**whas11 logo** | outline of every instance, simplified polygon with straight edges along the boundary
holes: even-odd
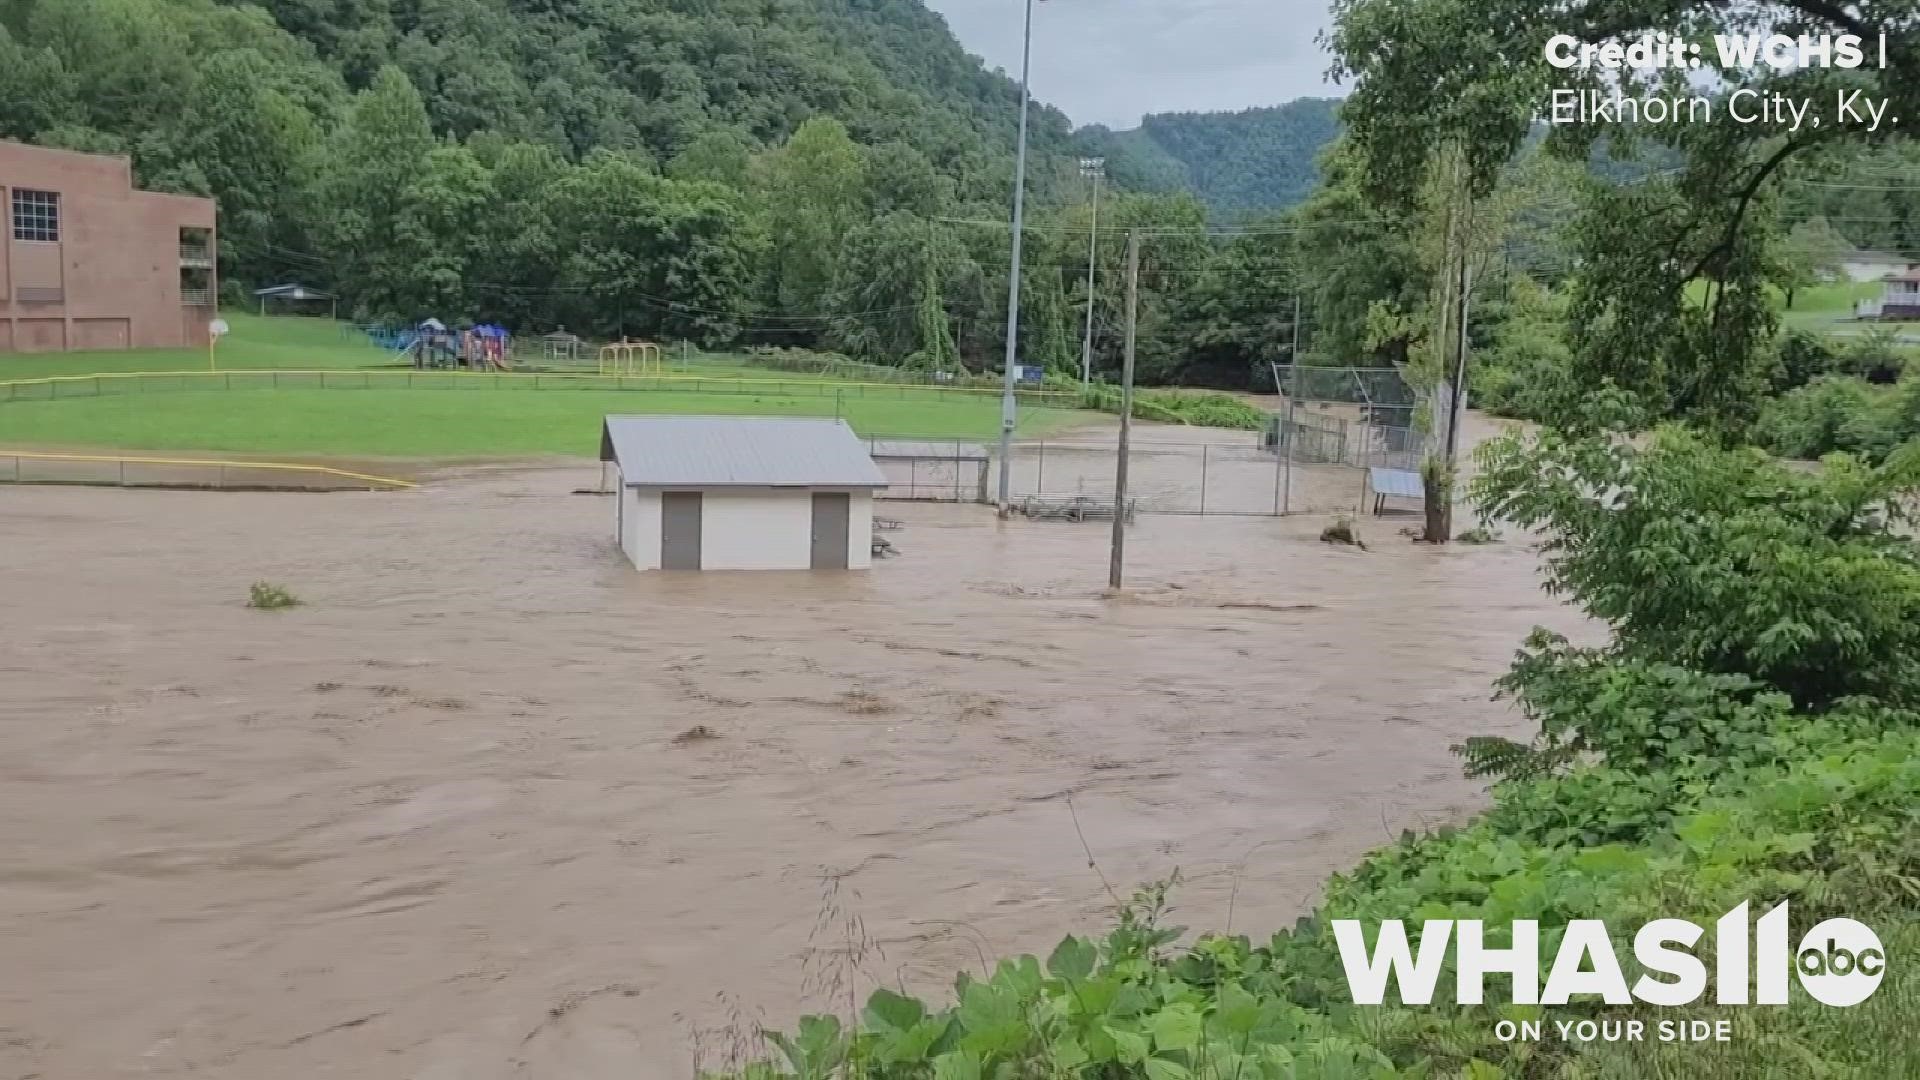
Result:
[[[1508,948],[1487,948],[1480,920],[1431,920],[1424,923],[1416,956],[1402,921],[1383,921],[1373,950],[1369,953],[1359,920],[1333,920],[1334,935],[1355,1004],[1381,1005],[1390,980],[1397,984],[1400,1002],[1411,1005],[1431,1004],[1451,944],[1455,953],[1456,999],[1461,1004],[1482,1004],[1484,979],[1491,974],[1511,975],[1514,1004],[1564,1005],[1574,996],[1598,997],[1608,1004],[1624,1005],[1636,1000],[1658,1006],[1686,1006],[1698,1000],[1708,984],[1707,963],[1689,952],[1706,934],[1699,925],[1681,919],[1659,919],[1642,926],[1633,939],[1633,956],[1645,972],[1629,987],[1603,920],[1570,921],[1542,988],[1537,921],[1514,922]],[[1831,1007],[1854,1006],[1873,994],[1884,976],[1887,956],[1875,931],[1850,918],[1831,918],[1812,927],[1790,953],[1788,904],[1782,902],[1749,926],[1748,904],[1743,903],[1714,923],[1715,1001],[1720,1005],[1786,1005],[1791,970],[1811,997]]]

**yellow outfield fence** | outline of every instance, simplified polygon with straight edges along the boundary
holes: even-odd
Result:
[[[520,372],[470,372],[400,369],[347,369],[253,369],[110,373],[56,376],[0,381],[0,402],[46,400],[157,390],[240,389],[368,389],[398,386],[413,388],[508,388],[643,391],[720,394],[763,394],[775,396],[905,400],[921,396],[999,397],[1000,388],[946,386],[914,383],[847,382],[818,379],[769,379],[756,377]],[[1016,398],[1043,407],[1072,408],[1080,405],[1080,394],[1059,390],[1016,389]]]
[[[101,455],[8,450],[0,447],[0,483],[105,485],[137,487],[179,487],[233,489],[339,490],[348,489],[388,490],[416,488],[416,482],[326,466],[279,462],[117,455]]]

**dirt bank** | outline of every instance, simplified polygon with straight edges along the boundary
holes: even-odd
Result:
[[[1182,868],[1181,922],[1241,929],[1265,933],[1301,912],[1326,874],[1406,828],[1464,817],[1480,798],[1446,748],[1465,734],[1519,729],[1487,687],[1532,623],[1577,624],[1536,589],[1533,556],[1520,545],[1438,551],[1411,546],[1374,524],[1370,554],[1315,543],[1321,520],[1143,518],[1130,537],[1133,594],[1104,600],[1105,525],[998,524],[982,507],[894,506],[902,555],[865,575],[641,576],[624,569],[610,543],[610,502],[566,493],[599,478],[583,466],[472,477],[404,494],[297,495],[0,488],[0,1076],[402,1077],[429,1080],[685,1076],[696,1044],[717,1051],[725,1037],[689,1034],[739,1014],[785,1025],[800,1009],[839,1007],[877,979],[934,992],[985,954],[1048,948],[1068,928],[1099,929],[1108,901],[1078,832],[1117,887]],[[240,606],[256,578],[286,584],[308,605],[274,614]]]

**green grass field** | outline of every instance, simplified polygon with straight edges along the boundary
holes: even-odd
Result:
[[[676,389],[589,389],[567,379],[529,380],[443,374],[336,376],[326,389],[312,376],[285,376],[279,389],[263,387],[261,371],[344,371],[392,368],[392,356],[346,335],[331,321],[230,314],[232,333],[219,347],[220,386],[207,377],[152,380],[85,379],[92,374],[207,370],[205,352],[161,350],[0,357],[0,381],[75,377],[71,382],[22,384],[0,394],[0,440],[18,446],[165,451],[212,451],[354,457],[503,457],[533,455],[590,456],[597,452],[601,416],[611,413],[843,416],[861,434],[981,439],[998,435],[1000,403],[997,395],[948,392],[922,387],[864,387],[804,373],[776,372],[721,360],[698,363],[686,370],[701,381],[669,383]],[[1020,434],[1034,437],[1087,422],[1099,414],[1028,405],[1021,409]]]
[[[242,313],[222,313],[233,331],[216,348],[216,361],[221,369],[334,369],[378,366],[392,362],[387,354],[361,339],[357,343],[341,332],[341,324],[329,320],[296,318],[266,318]],[[145,349],[55,354],[0,354],[0,381],[111,372],[206,370],[209,364],[205,349]]]
[[[713,394],[647,391],[395,389],[311,389],[160,392],[0,404],[0,427],[9,443],[42,446],[159,450],[191,450],[369,457],[481,457],[538,455],[591,456],[597,452],[601,417],[610,413],[834,416],[835,400],[830,396],[779,396],[744,393]],[[984,439],[998,432],[999,401],[990,395],[945,398],[847,399],[841,413],[862,434]],[[1021,434],[1036,436],[1084,421],[1087,414],[1063,410],[1023,408]]]

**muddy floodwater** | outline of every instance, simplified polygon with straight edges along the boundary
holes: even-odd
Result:
[[[569,492],[598,481],[594,465],[472,472],[404,494],[260,494],[0,487],[0,1077],[384,1077],[426,1079],[686,1077],[698,1052],[713,1066],[741,1030],[847,1004],[878,981],[938,995],[957,970],[1104,926],[1109,893],[1180,869],[1179,923],[1265,934],[1306,910],[1325,877],[1405,829],[1462,819],[1481,803],[1447,747],[1465,735],[1523,730],[1488,687],[1533,624],[1579,625],[1538,590],[1535,557],[1523,543],[1431,551],[1368,522],[1369,553],[1317,543],[1321,519],[1145,517],[1129,532],[1129,593],[1105,598],[1108,526],[997,521],[981,506],[889,505],[900,555],[864,574],[636,575],[611,545],[612,502]],[[273,614],[242,606],[252,581],[283,583],[306,604]]]

